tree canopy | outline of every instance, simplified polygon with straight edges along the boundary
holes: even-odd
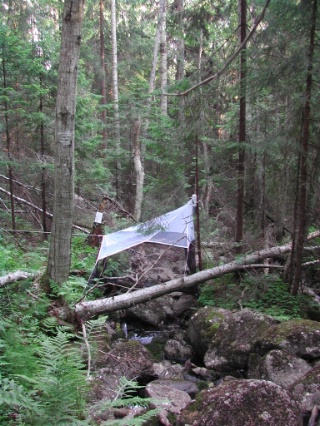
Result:
[[[195,191],[197,174],[202,228],[207,238],[236,240],[236,218],[240,202],[243,213],[242,251],[270,246],[270,239],[276,242],[296,231],[298,210],[307,220],[303,233],[318,227],[319,193],[319,148],[317,108],[319,53],[315,42],[310,71],[310,33],[313,20],[317,20],[318,9],[312,1],[260,0],[242,2],[247,13],[247,43],[241,46],[238,4],[232,2],[185,0],[160,2],[119,0],[115,3],[107,1],[88,0],[85,4],[78,78],[75,125],[75,193],[96,208],[106,195],[131,215],[139,213],[143,220],[180,206]],[[18,228],[27,215],[32,228],[50,233],[53,207],[54,124],[59,74],[59,53],[61,36],[62,4],[54,0],[14,1],[1,3],[0,51],[1,153],[1,186],[4,196],[1,208],[5,227]],[[301,183],[301,140],[305,117],[306,81],[309,74],[313,84],[310,94],[310,112],[305,182]],[[245,137],[241,135],[243,171],[239,176],[239,99],[246,96]],[[16,197],[26,200],[39,209],[22,213]],[[298,189],[302,183],[307,189],[305,208],[296,210],[302,196]],[[90,229],[89,218],[76,216],[77,225]],[[242,81],[240,64],[245,45],[246,71]],[[238,199],[239,177],[243,190],[242,200]],[[114,218],[109,215],[106,220],[108,227],[114,226]],[[198,170],[196,174],[196,140],[198,140]]]

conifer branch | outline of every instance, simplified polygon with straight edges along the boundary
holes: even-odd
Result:
[[[256,20],[250,32],[243,42],[242,42],[238,48],[229,58],[221,69],[216,73],[210,76],[188,89],[182,92],[178,93],[164,93],[165,96],[185,96],[194,90],[214,80],[217,80],[226,71],[230,64],[231,64],[244,48],[248,42],[253,36],[264,17],[267,9],[271,0],[267,0],[260,15]]]

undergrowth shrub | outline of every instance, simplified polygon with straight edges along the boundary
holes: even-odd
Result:
[[[250,308],[272,316],[281,320],[303,317],[303,307],[308,303],[308,298],[303,295],[293,296],[289,292],[287,284],[279,277],[271,274],[267,275],[263,274],[250,275],[246,274],[241,278],[240,282],[236,282],[235,277],[231,274],[224,276],[204,285],[200,290],[198,301],[202,306],[208,305],[228,309]]]
[[[81,355],[80,347],[81,339],[77,339],[74,333],[68,332],[58,324],[57,319],[48,316],[48,311],[51,301],[38,286],[27,280],[0,289],[0,360],[1,364],[0,379],[0,425],[19,426],[78,425],[86,425],[84,418],[87,388],[86,381],[86,370]]]
[[[69,340],[75,337],[58,329],[56,336],[48,337],[41,333],[37,339],[26,341],[28,352],[24,352],[22,347],[16,346],[14,355],[22,359],[25,353],[25,369],[18,368],[16,360],[8,349],[10,342],[1,339],[1,347],[7,349],[2,354],[1,360],[6,367],[1,378],[0,399],[0,407],[4,409],[7,415],[0,424],[7,425],[14,425],[18,424],[39,426],[75,424],[88,424],[82,420],[85,409],[85,399],[87,388],[84,367],[78,347]]]
[[[71,270],[83,270],[89,273],[93,269],[97,255],[97,248],[92,247],[88,245],[86,241],[87,235],[83,233],[83,235],[74,236],[71,243],[72,245],[71,250],[72,248],[71,265]]]
[[[102,423],[102,426],[140,426],[144,425],[159,413],[159,409],[150,408],[150,405],[154,402],[152,398],[143,398],[136,395],[137,391],[145,386],[140,386],[136,381],[127,379],[126,377],[122,377],[121,376],[117,394],[113,400],[109,400],[102,404],[100,404],[96,407],[97,411],[101,411],[106,412],[106,410],[111,410],[117,407],[133,407],[142,408],[142,413],[133,418],[129,419],[111,419]]]
[[[41,270],[45,265],[47,257],[48,243],[46,242],[33,246],[31,251],[29,246],[23,239],[19,239],[19,244],[15,244],[14,240],[0,236],[0,275],[3,276],[12,271],[21,270],[32,272]]]

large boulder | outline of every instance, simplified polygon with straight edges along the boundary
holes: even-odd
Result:
[[[216,370],[222,372],[234,372],[248,369],[247,368],[249,356],[252,351],[254,346],[260,335],[277,322],[270,317],[248,309],[245,309],[226,316],[224,320],[218,327],[204,358],[204,363],[207,368]]]
[[[231,311],[226,310],[209,306],[205,306],[197,311],[190,319],[188,325],[186,333],[186,339],[191,345],[195,353],[200,360],[202,360],[204,356],[210,345],[214,339],[218,329],[220,325],[228,315],[231,315]]]
[[[197,384],[188,380],[180,379],[159,379],[151,382],[154,385],[162,385],[175,389],[186,392],[190,395],[191,398],[194,398],[196,394],[197,394],[199,390]]]
[[[166,295],[154,300],[141,304],[139,304],[130,308],[126,310],[126,317],[128,321],[132,320],[144,323],[149,325],[154,328],[159,329],[163,328],[165,324],[167,319],[174,319],[174,314],[172,304],[172,298],[168,295]]]
[[[295,319],[283,322],[263,331],[253,350],[262,356],[273,349],[281,349],[306,360],[312,360],[320,357],[320,323],[315,321],[302,319]]]
[[[172,321],[179,317],[183,317],[192,307],[196,306],[196,299],[191,295],[187,295],[181,292],[175,292],[171,294],[163,296],[158,298],[132,307],[126,310],[126,316],[128,320],[133,320],[147,324],[157,329],[163,328],[168,321]]]
[[[193,357],[193,351],[191,346],[185,342],[180,340],[173,339],[169,339],[166,343],[164,349],[164,354],[167,359],[179,362],[184,362]]]
[[[121,341],[114,344],[112,350],[99,356],[93,364],[92,392],[91,393],[92,400],[96,401],[101,400],[112,400],[117,395],[121,377],[125,377],[128,379],[144,379],[152,377],[154,374],[152,357],[149,351],[138,341]]]
[[[146,386],[145,391],[146,396],[152,399],[151,403],[151,407],[160,409],[160,413],[159,415],[161,423],[167,426],[172,426],[167,417],[169,413],[177,415],[191,402],[191,398],[189,394],[184,391],[165,384],[160,382],[151,382]]]
[[[281,350],[273,350],[262,357],[256,354],[250,355],[249,360],[248,378],[255,379],[262,379],[271,381],[285,388],[288,388],[313,368],[308,363],[308,362],[285,351]]]
[[[289,389],[295,397],[300,403],[302,407],[302,411],[305,413],[310,413],[315,406],[320,406],[320,364],[317,364],[307,373],[293,384]]]
[[[225,382],[214,388],[202,391],[197,397],[195,402],[188,405],[181,413],[178,419],[178,426],[184,426],[188,425],[197,426],[272,426],[278,425],[293,426],[298,426],[302,425],[302,418],[299,405],[289,394],[286,390],[271,382],[262,380],[233,380]]]

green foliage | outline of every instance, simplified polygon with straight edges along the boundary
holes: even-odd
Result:
[[[301,317],[301,309],[305,299],[302,295],[292,296],[289,291],[287,284],[283,282],[280,278],[274,278],[271,282],[266,279],[265,287],[261,289],[261,292],[256,299],[245,301],[243,303],[243,307],[248,307],[252,309],[257,310],[281,320]],[[252,285],[249,281],[248,285]]]
[[[78,421],[84,412],[86,390],[87,388],[81,354],[78,346],[69,340],[75,336],[67,333],[55,327],[55,336],[49,337],[43,334],[39,329],[39,324],[29,324],[32,330],[29,334],[20,331],[11,320],[1,322],[0,345],[2,371],[0,393],[0,405],[8,415],[0,420],[0,425],[11,424],[9,418],[19,419],[20,423],[40,426],[51,425],[62,425],[71,421],[75,424],[87,424]]]
[[[39,372],[31,381],[35,386],[40,395],[39,399],[41,404],[44,408],[44,413],[47,423],[42,418],[42,424],[59,424],[75,419],[84,412],[84,398],[86,390],[86,384],[84,372],[84,367],[79,349],[75,345],[70,343],[70,339],[74,336],[58,330],[57,335],[53,337],[44,337],[39,348]]]
[[[91,271],[94,266],[97,253],[97,249],[92,247],[87,244],[86,239],[86,235],[85,234],[81,235],[72,237],[72,244],[71,251],[72,249],[71,269],[79,270]]]
[[[18,240],[19,244],[18,244],[8,236],[5,237],[0,235],[0,275],[5,275],[10,272],[18,270],[22,270],[31,272],[41,270],[45,264],[48,246],[46,242],[36,245],[31,249],[26,241],[22,239]]]
[[[240,307],[253,309],[281,320],[295,318],[299,318],[303,316],[303,308],[308,302],[307,298],[303,295],[293,296],[290,293],[286,284],[278,276],[261,274],[253,275],[247,275],[238,282],[236,282],[236,278],[231,274],[216,279],[213,283],[206,284],[201,288],[198,300],[202,307],[206,305],[219,307],[227,309],[238,309]]]
[[[141,407],[147,410],[143,413],[131,419],[111,420],[103,423],[103,425],[108,426],[141,426],[151,419],[159,413],[159,409],[150,409],[150,404],[154,401],[150,398],[144,398],[135,395],[140,388],[144,387],[139,385],[136,381],[130,380],[124,377],[120,377],[120,383],[119,388],[116,396],[113,401],[108,401],[100,408],[107,409],[111,409],[117,407]]]
[[[66,302],[68,306],[73,307],[83,296],[85,290],[87,286],[87,281],[84,277],[72,276],[68,280],[62,284],[58,284],[54,282],[50,281],[50,287],[54,295],[58,297],[62,297],[65,302]]]
[[[4,336],[3,343],[4,350],[1,363],[6,367],[3,371],[4,376],[1,381],[0,396],[0,406],[5,407],[9,418],[14,414],[22,424],[26,424],[43,426],[48,425],[63,425],[71,421],[75,424],[87,424],[79,421],[84,412],[86,391],[87,387],[79,348],[74,344],[70,344],[70,339],[75,337],[58,329],[55,336],[51,337],[40,334],[35,339],[25,338],[22,346],[21,342],[22,336],[17,331],[15,336],[20,342],[15,344],[13,349],[14,340]]]
[[[87,388],[85,371],[85,367],[81,357],[80,342],[73,333],[67,332],[65,327],[58,326],[57,318],[47,317],[50,301],[42,291],[30,281],[26,280],[0,289],[0,360],[1,364],[0,389],[0,425],[31,425],[38,426],[74,424],[85,425],[86,421],[82,420],[85,410]]]
[[[234,293],[238,286],[235,284],[233,276],[227,274],[217,279],[213,282],[210,282],[204,285],[200,288],[200,293],[198,301],[202,307],[206,305],[219,307],[227,309],[233,309],[237,308],[237,300]]]

